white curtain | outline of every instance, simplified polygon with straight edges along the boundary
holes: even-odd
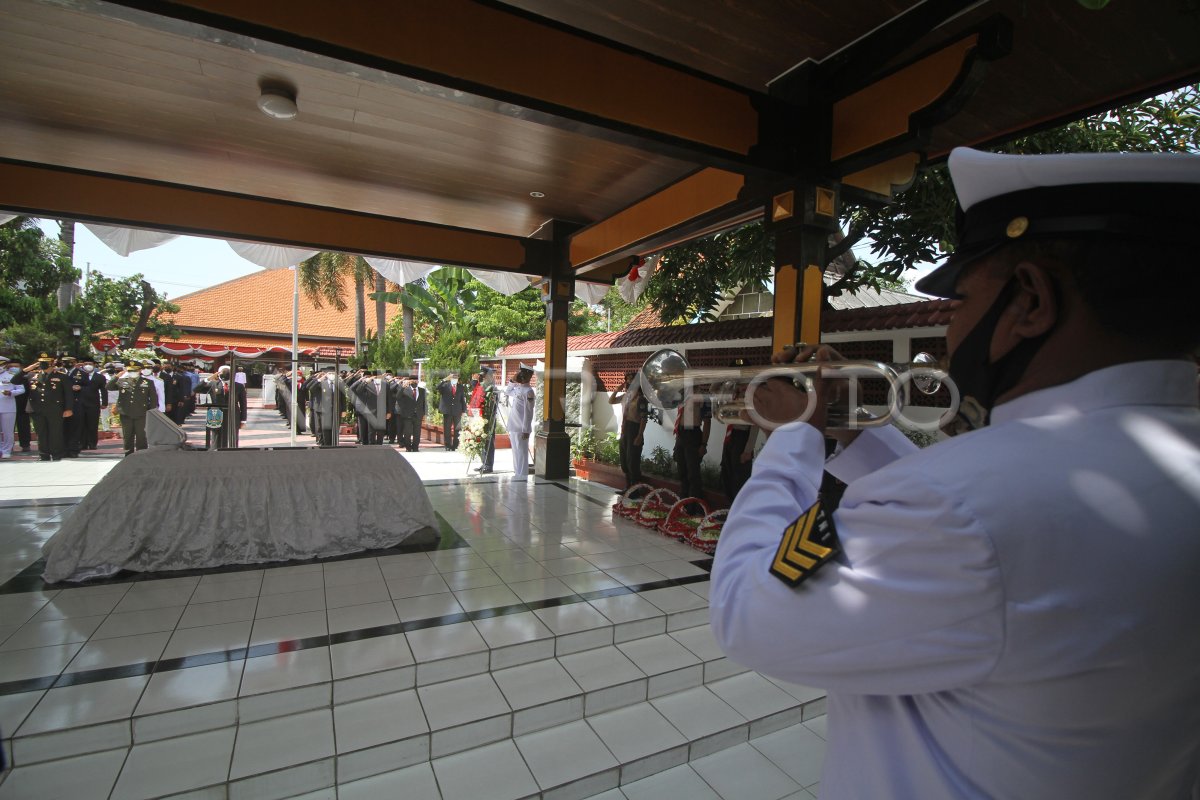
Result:
[[[522,274],[472,269],[468,272],[489,287],[505,295],[513,295],[531,286],[530,280],[531,276]]]
[[[373,256],[365,256],[365,260],[374,270],[392,282],[402,286],[426,276],[441,266],[437,264],[391,259]]]
[[[178,234],[142,229],[102,225],[84,221],[83,225],[108,247],[119,255],[128,256],[134,252],[154,248],[178,238]]]
[[[230,248],[242,258],[258,266],[268,269],[278,269],[295,266],[321,251],[316,250],[293,248],[270,244],[239,241],[226,241]]]

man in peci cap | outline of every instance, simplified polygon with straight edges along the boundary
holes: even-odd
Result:
[[[64,421],[73,415],[73,403],[65,374],[54,366],[54,360],[47,354],[42,352],[36,365],[37,369],[30,381],[28,389],[29,411],[36,434],[39,458],[43,461],[58,461],[64,456]]]
[[[1200,219],[1200,156],[1145,154],[1003,156],[956,149],[948,163],[962,209],[958,249],[946,264],[917,283],[920,290],[960,300],[947,333],[951,378],[989,425],[919,451],[891,426],[837,434],[845,448],[825,463],[822,433],[829,382],[818,381],[814,406],[787,381],[767,381],[755,395],[755,410],[773,432],[731,512],[715,555],[710,606],[714,635],[730,658],[773,677],[828,689],[828,736],[822,798],[1179,798],[1200,796],[1200,582],[1195,575],[1200,559],[1200,428],[1194,356],[1200,337],[1193,306],[1200,287],[1193,234]],[[849,484],[836,512],[822,507],[818,492],[824,469]],[[781,361],[832,358],[829,349],[803,346],[776,356]]]

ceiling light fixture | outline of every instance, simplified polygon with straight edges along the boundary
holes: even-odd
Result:
[[[263,86],[256,105],[264,114],[275,119],[288,120],[295,118],[298,112],[294,91],[284,87],[273,86],[269,87]]]
[[[534,198],[544,198],[545,194],[541,192],[537,191],[532,191],[534,192],[530,192],[530,196]]]

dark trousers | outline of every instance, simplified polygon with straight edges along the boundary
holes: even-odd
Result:
[[[16,423],[17,439],[21,448],[25,450],[29,450],[31,443],[31,423],[30,414],[21,408],[25,405],[20,402],[16,417]]]
[[[146,420],[144,416],[134,417],[124,414],[120,415],[125,455],[131,454],[136,450],[147,450]],[[222,442],[224,430],[220,429],[212,432],[217,438],[217,447],[225,446]]]
[[[318,419],[318,427],[314,431],[321,446],[333,446],[334,442],[334,427],[320,427],[323,421]]]
[[[82,409],[75,409],[71,417],[63,418],[63,444],[64,454],[70,456],[77,456],[82,448]]]
[[[459,444],[459,431],[461,424],[462,414],[457,415],[445,415],[443,419],[444,441],[446,449],[451,450],[456,450]]]
[[[100,419],[100,408],[96,406],[89,406],[85,405],[77,415],[80,419],[80,435],[81,449],[94,450],[98,445],[98,430]]]
[[[730,504],[750,477],[752,470],[752,462],[748,461],[743,463],[741,458],[750,434],[750,429],[733,428],[728,434],[722,451],[721,470],[721,477],[723,489]]]
[[[640,431],[640,423],[627,420],[623,421],[619,442],[620,464],[627,483],[627,488],[642,481],[641,468],[642,445],[635,443]]]
[[[181,426],[185,423],[187,415],[187,401],[181,401],[172,406],[171,411],[167,412],[167,416],[177,425]]]
[[[48,414],[42,413],[30,413],[38,444],[38,452],[42,460],[58,459],[62,457],[64,450],[63,419],[60,412],[52,412]]]
[[[402,417],[393,419],[397,421],[399,445],[408,451],[416,451],[419,443],[419,417]]]
[[[700,448],[702,443],[702,429],[681,429],[677,435],[674,456],[678,466],[678,472],[681,485],[680,498],[692,497],[704,499],[701,476],[701,457]]]
[[[393,413],[392,417],[386,421],[386,438],[389,443],[396,443],[401,425],[401,419],[398,413]],[[400,444],[404,444],[403,438]]]

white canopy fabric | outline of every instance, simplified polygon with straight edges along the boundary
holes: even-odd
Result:
[[[595,305],[599,303],[607,293],[611,287],[605,284],[601,284],[581,282],[576,282],[575,287],[575,291],[576,297],[583,300],[590,305]]]
[[[660,257],[656,254],[645,259],[645,263],[638,267],[636,276],[632,275],[619,279],[617,283],[619,293],[624,301],[629,304],[633,304],[645,289],[651,275],[656,271]]]
[[[154,248],[178,238],[178,234],[142,229],[102,225],[90,222],[80,223],[94,234],[102,243],[121,256],[128,256],[134,252]]]
[[[489,287],[505,295],[513,295],[531,286],[530,279],[534,277],[522,274],[470,269],[469,273]]]
[[[391,259],[373,256],[365,256],[365,260],[377,272],[392,282],[402,286],[426,276],[438,269],[441,265],[428,263]]]
[[[292,267],[320,252],[316,250],[293,248],[270,244],[239,241],[226,241],[231,249],[242,258],[258,266],[271,270]]]
[[[19,215],[12,214],[0,213],[0,226],[16,218]]]

